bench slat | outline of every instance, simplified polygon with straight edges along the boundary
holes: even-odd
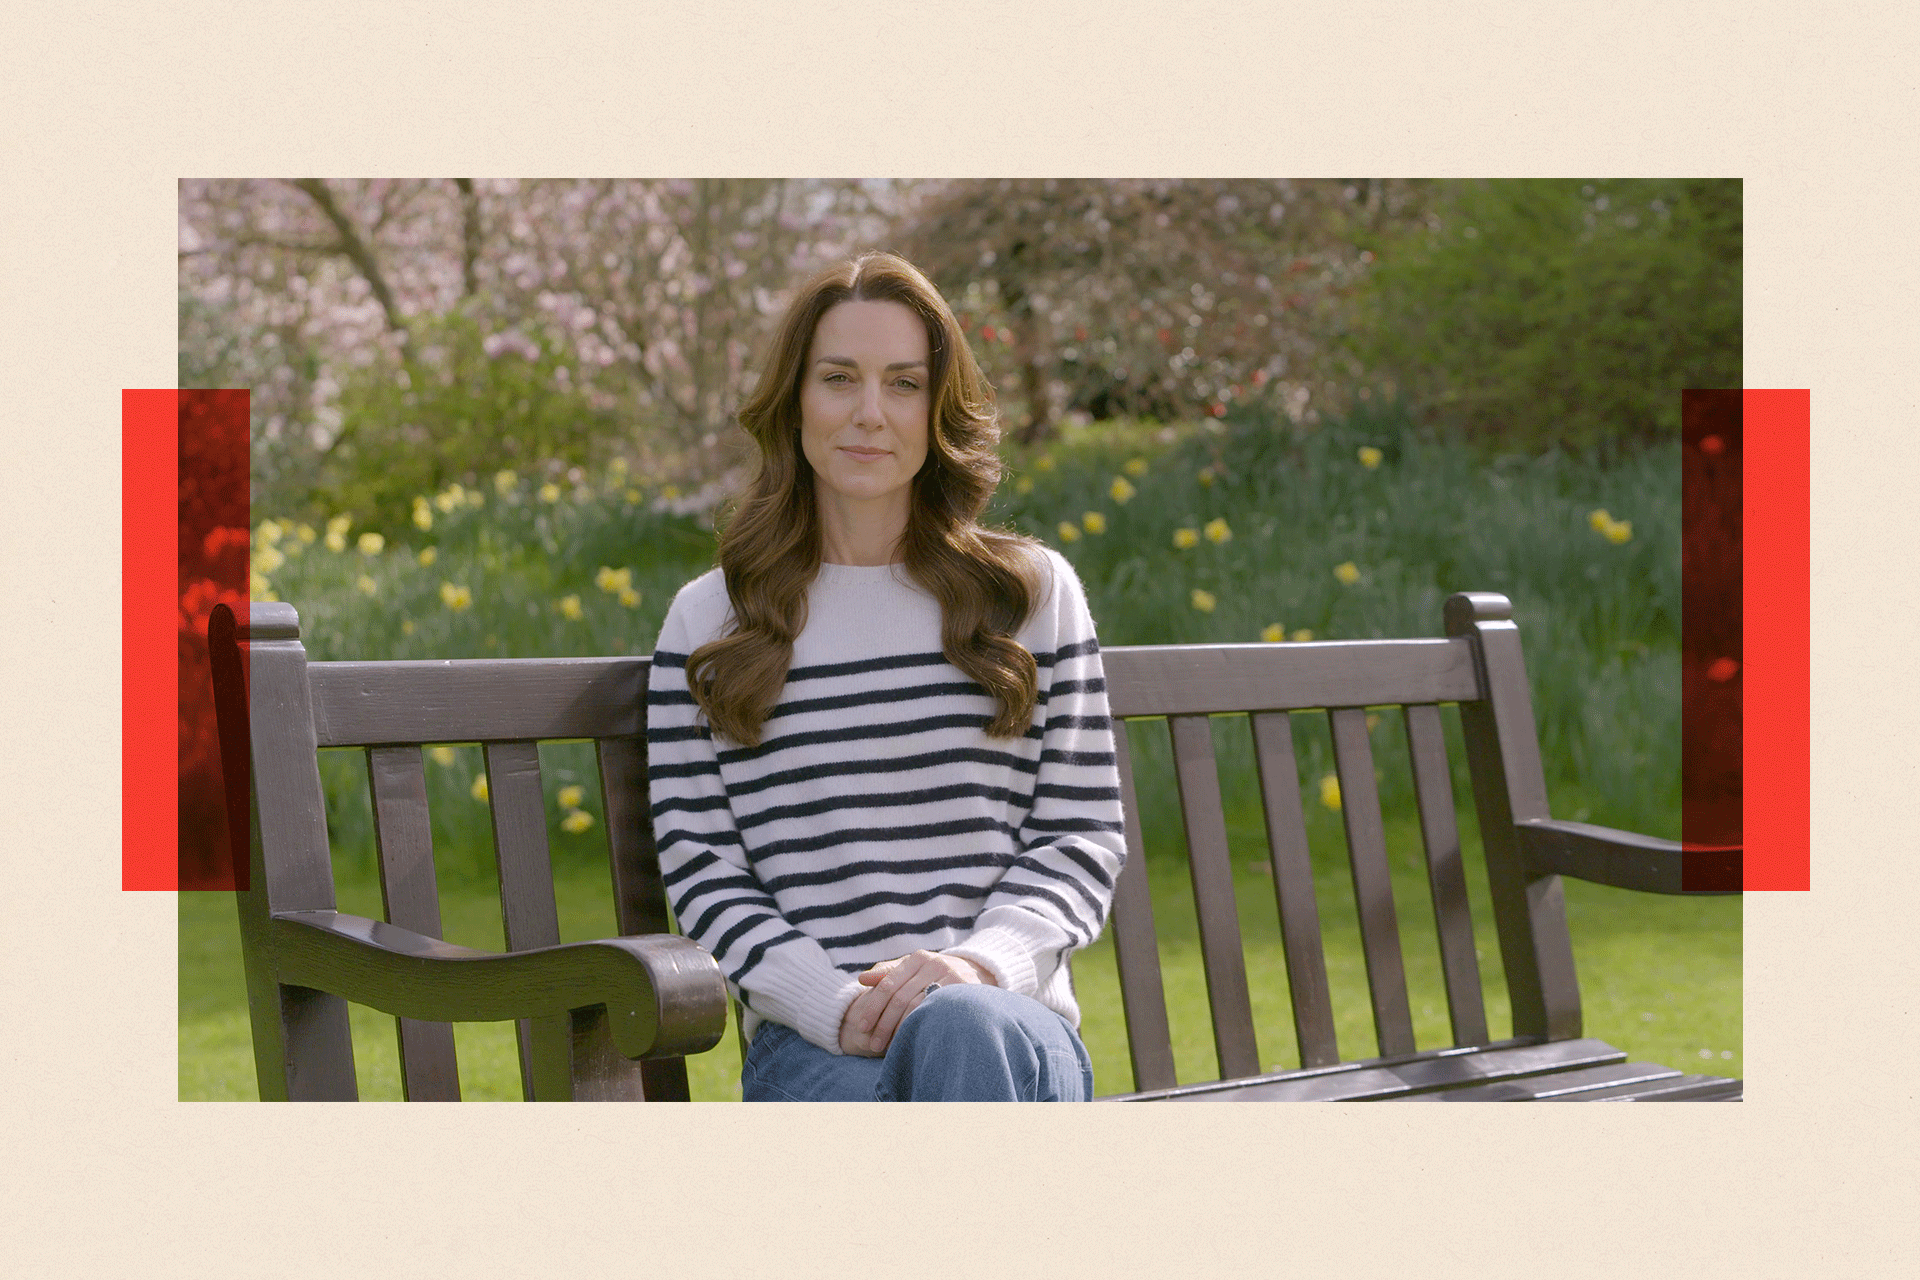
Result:
[[[1221,713],[1434,702],[1456,702],[1481,697],[1471,646],[1465,640],[1411,639],[1295,643],[1291,644],[1128,646],[1101,649],[1113,716]]]
[[[1489,1038],[1454,801],[1439,708],[1427,703],[1402,708],[1435,916],[1437,934],[1454,1044],[1479,1044]]]
[[[1586,1038],[1530,1044],[1499,1044],[1480,1048],[1432,1050],[1380,1061],[1370,1060],[1228,1083],[1215,1083],[1153,1093],[1113,1096],[1102,1101],[1327,1101],[1412,1100],[1421,1093],[1523,1078],[1625,1060],[1626,1054],[1601,1040]]]
[[[598,739],[596,749],[606,820],[617,929],[622,936],[668,933],[670,924],[667,899],[661,876],[647,798],[646,749],[644,738],[623,737]],[[647,1060],[637,1064],[645,1099],[686,1101],[690,1096],[686,1064],[683,1058]],[[576,1024],[576,1071],[593,1056],[582,1052],[581,1028]],[[609,1060],[598,1068],[599,1074],[609,1079],[620,1070],[620,1063]]]
[[[423,759],[419,746],[370,747],[366,752],[385,920],[413,932],[435,938],[442,937]],[[452,1025],[396,1017],[404,1093],[407,1101],[458,1101],[461,1097]]]
[[[1342,821],[1345,830],[1377,1040],[1380,1057],[1416,1051],[1380,807],[1364,710],[1357,708],[1335,708],[1329,714],[1340,793]]]
[[[1261,1069],[1254,1033],[1242,943],[1232,882],[1231,857],[1227,839],[1209,718],[1204,715],[1169,715],[1176,776],[1188,844],[1189,862],[1219,1066],[1223,1080],[1257,1074]]]
[[[1474,1085],[1432,1094],[1418,1095],[1405,1100],[1458,1102],[1541,1101],[1587,1100],[1599,1096],[1603,1091],[1645,1089],[1680,1077],[1681,1073],[1671,1068],[1640,1062],[1619,1061],[1581,1067],[1497,1083]]]
[[[1289,715],[1284,712],[1254,713],[1249,716],[1268,839],[1273,877],[1301,1067],[1337,1064],[1339,1057],[1311,860],[1300,796],[1298,770]]]
[[[307,667],[319,747],[448,742],[579,739],[643,735],[648,659],[638,657],[312,663]]]
[[[531,741],[487,742],[484,753],[499,879],[506,947],[511,951],[559,945],[560,940],[553,887],[537,744]],[[569,1083],[551,1078],[568,1067],[569,1053],[549,1042],[563,1035],[570,1041],[571,1026],[552,1025],[555,1019],[523,1020],[516,1024],[526,1100],[562,1096]]]
[[[1127,855],[1115,886],[1111,928],[1136,1089],[1167,1088],[1177,1084],[1154,922],[1127,726],[1116,718],[1114,725],[1114,743],[1120,780]]]

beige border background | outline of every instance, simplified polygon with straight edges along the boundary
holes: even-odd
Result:
[[[39,1276],[338,1275],[354,1262],[453,1277],[620,1273],[821,1277],[979,1272],[1002,1276],[1378,1274],[1776,1276],[1896,1273],[1914,1260],[1912,860],[1899,831],[1915,790],[1911,487],[1916,461],[1915,47],[1902,5],[1613,5],[1005,3],[931,6],[704,3],[697,22],[662,5],[499,5],[331,3],[302,9],[298,27],[235,4],[16,3],[0,19],[0,371],[0,512],[6,607],[0,853],[6,860],[0,1088],[9,1140],[0,1199],[8,1271]],[[176,1103],[173,896],[118,893],[118,390],[174,384],[176,178],[290,172],[334,174],[1708,174],[1746,179],[1747,384],[1814,390],[1814,894],[1755,895],[1747,905],[1746,1105],[1720,1108],[912,1109],[225,1107]]]

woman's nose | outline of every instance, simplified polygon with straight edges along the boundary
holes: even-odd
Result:
[[[860,388],[856,403],[855,421],[858,426],[880,427],[884,421],[882,409],[881,389],[878,383],[870,381]]]

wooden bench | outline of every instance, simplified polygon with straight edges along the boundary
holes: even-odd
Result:
[[[1116,733],[1130,850],[1111,921],[1136,1091],[1102,1100],[1738,1100],[1741,1082],[1640,1063],[1584,1034],[1560,876],[1650,892],[1738,892],[1738,849],[1706,849],[1550,818],[1520,640],[1504,596],[1463,592],[1445,603],[1446,638],[1110,648],[1103,652],[1114,717],[1164,717],[1171,735],[1220,1079],[1176,1083],[1127,733]],[[226,770],[251,786],[229,789],[230,809],[248,832],[248,889],[237,895],[261,1098],[350,1100],[357,1096],[347,1001],[396,1016],[405,1094],[409,1101],[460,1097],[450,1022],[516,1020],[526,1098],[685,1100],[685,1057],[717,1045],[729,1017],[724,980],[706,952],[672,933],[648,815],[644,733],[646,657],[307,663],[292,606],[254,603],[248,625],[218,608],[209,631]],[[1300,1062],[1290,1070],[1264,1070],[1256,1041],[1209,716],[1246,714],[1253,737]],[[1344,1061],[1336,1037],[1289,716],[1324,711],[1329,722],[1379,1057]],[[422,751],[423,743],[483,744],[508,952],[491,953],[441,942]],[[1416,1049],[1366,718],[1369,706],[1402,709],[1454,1044]],[[536,744],[562,738],[596,743],[619,938],[560,945]],[[337,912],[316,750],[347,745],[366,751],[386,921]],[[1458,704],[1512,1017],[1510,1038],[1489,1038],[1441,718],[1441,705]]]

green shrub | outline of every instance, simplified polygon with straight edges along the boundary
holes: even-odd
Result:
[[[1677,438],[1682,388],[1741,386],[1741,188],[1738,180],[1580,180],[1532,179],[1449,184],[1429,228],[1382,242],[1376,266],[1359,298],[1348,346],[1377,381],[1420,409],[1422,421],[1505,447],[1591,449],[1622,439]]]

